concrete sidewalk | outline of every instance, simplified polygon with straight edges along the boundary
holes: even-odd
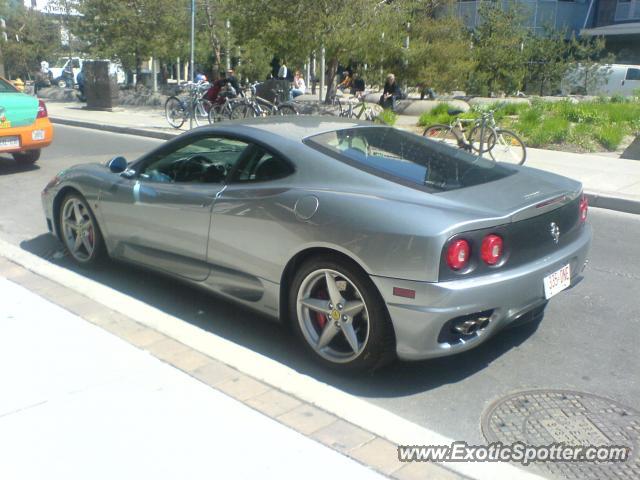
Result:
[[[582,182],[592,206],[633,213],[640,214],[640,161],[629,160],[594,154],[580,154],[531,148],[527,148],[526,166],[544,170],[573,178]],[[161,110],[125,108],[112,112],[84,110],[78,103],[60,103],[52,102],[47,104],[51,119],[55,123],[158,138],[167,139],[188,130],[188,124],[177,130],[169,127]],[[398,126],[415,131],[417,117],[399,116]]]
[[[296,478],[321,479],[336,476],[363,479],[384,478],[371,469],[285,426],[90,323],[0,276],[0,356],[2,391],[0,398],[0,479],[131,479],[268,478],[279,479]]]

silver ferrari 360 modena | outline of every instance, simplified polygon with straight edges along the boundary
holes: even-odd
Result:
[[[90,265],[107,256],[141,265],[178,278],[255,309],[290,325],[314,357],[330,367],[352,370],[377,368],[395,359],[416,360],[454,354],[475,347],[506,326],[540,320],[550,297],[577,283],[584,267],[591,239],[586,200],[579,182],[535,169],[503,164],[394,128],[324,117],[283,117],[199,128],[170,140],[132,163],[119,156],[105,163],[79,165],[61,172],[44,188],[42,199],[48,227],[63,243],[76,263]]]

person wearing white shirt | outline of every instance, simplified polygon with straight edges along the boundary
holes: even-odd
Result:
[[[290,92],[292,100],[298,96],[303,95],[306,91],[306,86],[303,78],[300,71],[298,69],[295,73],[293,80],[293,86]]]

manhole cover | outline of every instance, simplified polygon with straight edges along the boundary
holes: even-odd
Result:
[[[640,442],[640,413],[613,400],[582,392],[555,390],[535,390],[516,393],[503,398],[494,403],[483,413],[481,425],[484,436],[490,442],[501,442],[506,445],[521,442],[530,445],[548,445],[552,443],[561,443],[572,446],[584,445],[605,446],[627,446],[631,448],[630,458],[625,462],[591,463],[585,462],[539,463],[531,464],[543,474],[562,478],[586,480],[615,479],[640,479],[640,459],[637,452]]]

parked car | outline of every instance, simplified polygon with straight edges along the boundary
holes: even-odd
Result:
[[[78,57],[64,57],[55,62],[54,67],[49,67],[55,84],[61,87],[73,88],[78,82],[78,76],[84,63],[89,60]],[[109,73],[116,76],[118,85],[126,83],[126,76],[121,64],[117,62],[110,62],[109,69]]]
[[[83,164],[61,171],[44,189],[42,198],[47,224],[79,265],[89,266],[108,256],[138,264],[204,288],[291,325],[300,340],[317,360],[336,369],[374,369],[394,359],[418,360],[462,352],[479,345],[508,325],[540,320],[549,299],[579,281],[591,241],[591,228],[586,222],[587,206],[580,182],[527,167],[500,164],[405,131],[353,121],[310,116],[306,117],[276,117],[198,128],[169,141],[129,164],[122,156],[101,164]]]
[[[580,66],[570,69],[563,80],[561,89],[563,94],[614,95],[628,96],[633,95],[640,90],[640,65],[609,64],[590,70]]]
[[[45,103],[32,96],[20,92],[7,80],[0,78],[0,153],[11,153],[16,161],[22,163],[33,163],[39,159],[42,148],[50,145],[53,139],[53,127],[49,120]]]

